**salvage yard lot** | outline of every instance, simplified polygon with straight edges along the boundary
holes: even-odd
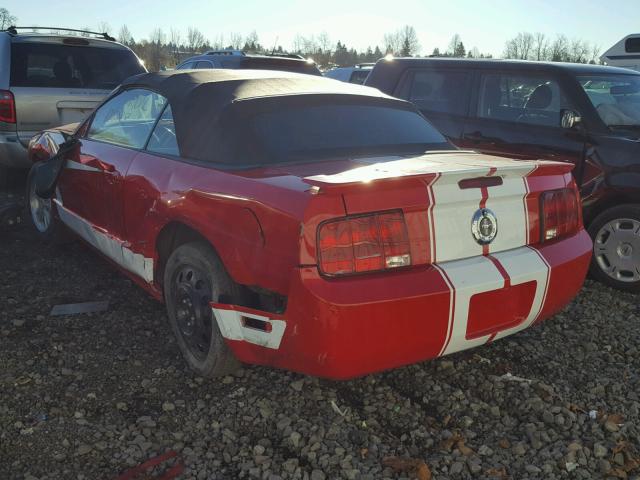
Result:
[[[0,479],[113,479],[127,469],[169,449],[176,450],[187,467],[182,478],[215,479],[258,478],[268,479],[409,478],[412,472],[395,472],[383,458],[393,456],[423,460],[436,478],[606,478],[636,478],[640,473],[640,351],[640,313],[637,296],[611,290],[590,281],[564,312],[537,327],[491,345],[425,363],[346,382],[332,382],[268,368],[251,367],[217,381],[198,378],[186,367],[167,322],[164,308],[81,243],[42,247],[25,229],[0,233]],[[105,313],[49,317],[54,304],[107,300],[111,304]]]

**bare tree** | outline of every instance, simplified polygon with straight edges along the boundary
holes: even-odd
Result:
[[[0,8],[0,30],[4,30],[9,27],[15,25],[17,21],[17,17],[13,15],[5,8]]]
[[[407,25],[393,32],[387,33],[384,35],[383,40],[385,47],[385,53],[400,56],[412,56],[418,54],[421,48],[415,28],[409,25]]]
[[[447,52],[448,55],[456,57],[463,57],[466,55],[466,51],[460,35],[456,33],[451,39],[449,45]]]
[[[163,47],[166,41],[166,36],[161,28],[157,28],[151,33],[149,43],[149,67],[151,71],[158,71],[164,68],[165,54]]]
[[[589,44],[585,41],[577,39],[571,41],[569,52],[568,60],[572,62],[579,63],[587,63],[589,60],[590,52],[590,48]]]
[[[505,58],[516,59],[520,59],[524,60],[529,59],[534,47],[535,39],[533,34],[526,32],[522,32],[512,39],[507,41],[505,45]]]
[[[170,37],[169,46],[173,60],[176,65],[179,61],[179,56],[181,41],[181,34],[179,30],[175,28],[171,28],[170,33]]]
[[[569,43],[567,39],[564,35],[558,35],[551,45],[549,59],[552,61],[567,61],[569,56]]]
[[[127,26],[126,24],[123,24],[120,29],[117,37],[119,42],[125,45],[129,45],[133,44],[133,38],[130,31]]]
[[[533,49],[533,58],[538,61],[546,60],[548,56],[549,43],[546,37],[543,33],[538,32],[534,34]]]
[[[600,56],[600,52],[601,50],[599,46],[594,44],[592,47],[591,54],[591,58],[589,63],[595,64],[599,64],[601,63]]]
[[[329,36],[327,32],[325,31],[324,31],[318,35],[317,41],[319,49],[321,50],[323,54],[326,54],[330,52],[332,47],[331,41]]]
[[[193,53],[199,51],[203,46],[207,42],[204,36],[197,28],[193,27],[189,27],[187,33],[187,47],[189,51]]]
[[[402,47],[400,36],[398,31],[385,34],[384,36],[385,54],[399,55]]]
[[[243,45],[243,36],[239,33],[234,32],[230,34],[229,39],[229,44],[232,49],[237,50],[241,49]]]
[[[413,56],[418,54],[421,48],[416,31],[414,27],[409,25],[406,25],[400,29],[401,55],[406,57]]]
[[[112,29],[109,23],[102,21],[100,22],[99,22],[97,27],[97,31],[101,33],[111,34]]]

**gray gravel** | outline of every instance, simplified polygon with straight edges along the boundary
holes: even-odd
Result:
[[[185,368],[161,306],[81,244],[43,248],[24,231],[0,232],[0,447],[0,479],[112,479],[125,470],[167,450],[176,450],[186,467],[183,479],[355,479],[412,478],[424,461],[436,479],[459,478],[537,479],[639,478],[640,466],[639,372],[640,311],[637,297],[588,282],[579,297],[563,312],[541,326],[488,346],[453,356],[347,382],[332,382],[267,368],[246,367],[237,374],[215,381],[200,379]],[[110,310],[97,314],[51,317],[47,314],[55,304],[109,299]],[[414,467],[395,472],[393,456],[413,462]]]

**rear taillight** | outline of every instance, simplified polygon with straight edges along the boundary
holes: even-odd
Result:
[[[318,234],[318,259],[321,272],[327,275],[345,275],[358,273],[378,271],[411,265],[410,247],[407,230],[403,214],[399,212],[391,212],[364,215],[339,219],[326,222],[320,226]]]
[[[0,122],[11,123],[16,123],[16,117],[15,102],[13,94],[9,91],[4,90],[0,90]]]
[[[544,192],[541,196],[541,222],[542,242],[559,238],[576,232],[580,228],[581,222],[581,209],[576,190],[571,188],[565,188]]]

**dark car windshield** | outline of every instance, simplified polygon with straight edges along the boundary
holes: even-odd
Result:
[[[578,81],[596,109],[600,117],[606,125],[612,128],[620,127],[624,128],[640,126],[640,75],[626,74],[615,74],[613,75],[601,75],[579,76]]]
[[[122,48],[66,45],[65,44],[14,42],[11,48],[11,86],[18,87],[81,88],[112,90],[128,77],[145,71],[136,56],[130,50]]]
[[[252,147],[250,157],[260,159],[258,163],[274,163],[329,159],[345,155],[355,156],[382,153],[395,154],[412,153],[453,148],[438,131],[427,122],[422,116],[413,110],[380,105],[365,105],[323,104],[325,105],[285,106],[269,111],[257,113],[247,122],[250,128],[248,145]]]

